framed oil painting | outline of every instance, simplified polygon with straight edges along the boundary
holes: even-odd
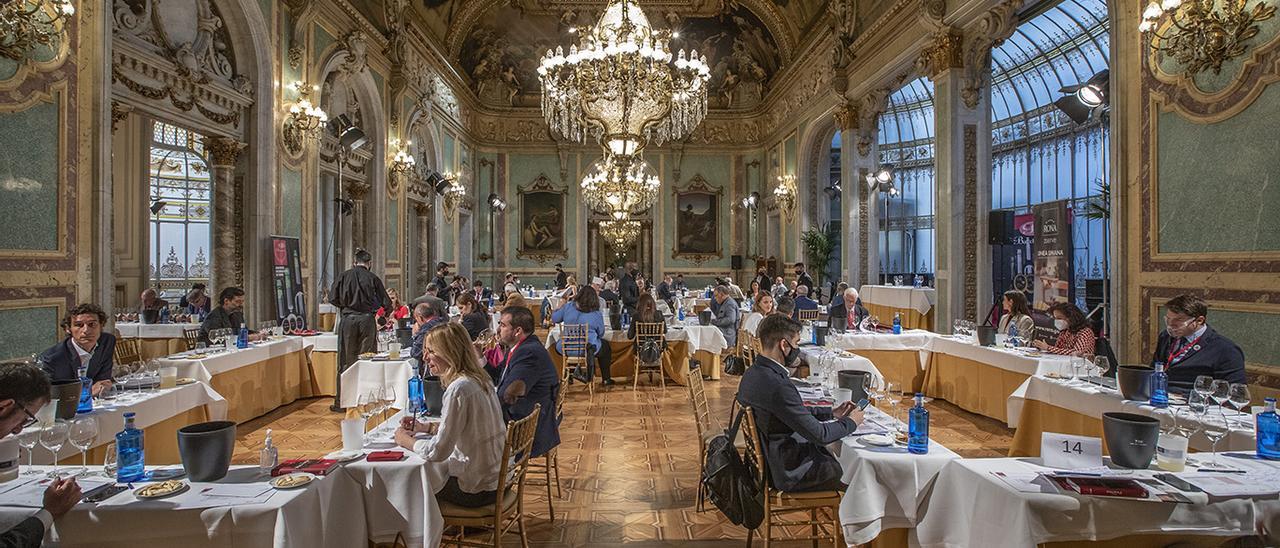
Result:
[[[712,186],[700,175],[695,175],[686,187],[673,189],[675,209],[675,245],[673,249],[672,258],[686,259],[696,263],[722,258],[723,254],[720,245],[718,215],[723,190]]]
[[[542,174],[528,186],[518,186],[520,205],[520,238],[517,257],[544,263],[554,260],[567,258],[567,248],[565,234],[567,190],[552,184],[545,174]]]

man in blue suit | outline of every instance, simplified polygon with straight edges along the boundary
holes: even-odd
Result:
[[[553,406],[561,384],[547,349],[534,333],[534,322],[532,314],[526,307],[508,307],[502,311],[498,327],[499,341],[509,349],[497,388],[498,396],[502,403],[506,420],[517,420],[529,415],[537,404],[542,405],[533,441],[531,457],[541,456],[559,444],[558,420]]]
[[[116,339],[112,334],[103,332],[107,317],[101,308],[93,304],[85,303],[76,306],[69,311],[61,324],[68,337],[61,342],[44,351],[38,358],[44,370],[53,382],[76,380],[80,378],[79,369],[84,366],[87,370],[87,377],[93,380],[92,393],[96,396],[112,384],[113,356]]]
[[[1244,354],[1237,344],[1208,326],[1206,317],[1208,310],[1206,303],[1198,297],[1184,294],[1171,299],[1166,305],[1165,323],[1166,329],[1160,333],[1152,360],[1166,363],[1169,386],[1190,390],[1198,376],[1207,375],[1216,380],[1224,380],[1234,383],[1246,383]]]
[[[809,297],[810,287],[803,285],[797,285],[796,290],[795,305],[793,315],[793,319],[799,319],[799,311],[804,310],[819,310],[819,304]]]
[[[761,438],[769,482],[775,488],[785,492],[803,492],[829,490],[844,491],[841,466],[826,446],[854,433],[864,414],[851,402],[846,402],[833,409],[834,421],[820,421],[807,410],[799,393],[782,364],[792,362],[799,352],[799,323],[785,316],[774,314],[762,319],[758,328],[761,350],[754,363],[743,375],[737,396],[740,405],[751,407]]]

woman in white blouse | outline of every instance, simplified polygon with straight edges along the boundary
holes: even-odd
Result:
[[[426,334],[423,357],[433,375],[439,376],[444,387],[442,421],[429,423],[418,422],[412,417],[405,417],[395,435],[397,445],[415,452],[447,473],[449,479],[441,482],[436,494],[437,499],[466,507],[479,507],[494,503],[506,433],[500,405],[490,376],[481,366],[466,330],[458,322],[446,322]],[[415,433],[431,434],[426,439],[417,439]]]
[[[766,316],[774,312],[774,299],[770,293],[761,292],[755,295],[752,311],[744,320],[743,329],[753,336],[756,336],[759,323]]]

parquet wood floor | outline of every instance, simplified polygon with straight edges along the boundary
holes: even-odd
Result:
[[[558,458],[563,496],[554,499],[555,521],[548,521],[545,486],[525,486],[530,543],[537,546],[602,546],[621,543],[638,546],[743,546],[746,530],[730,524],[713,508],[696,512],[698,442],[686,387],[670,385],[665,389],[643,386],[636,392],[620,383],[609,391],[598,387],[593,401],[581,386],[573,387],[567,397]],[[234,463],[255,464],[268,427],[282,458],[315,457],[340,447],[339,414],[328,411],[331,398],[298,401],[238,427]],[[965,457],[1003,457],[1011,443],[1012,431],[997,421],[969,413],[943,401],[933,401],[931,407],[931,432],[936,440]],[[714,415],[725,422],[739,379],[726,375],[722,380],[706,382],[708,398]],[[518,546],[518,537],[509,536],[507,545]]]

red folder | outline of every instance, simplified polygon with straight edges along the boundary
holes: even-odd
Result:
[[[308,473],[319,476],[324,476],[336,469],[338,465],[338,461],[331,459],[292,459],[281,463],[272,470],[272,476],[279,476],[293,473],[302,472]]]

